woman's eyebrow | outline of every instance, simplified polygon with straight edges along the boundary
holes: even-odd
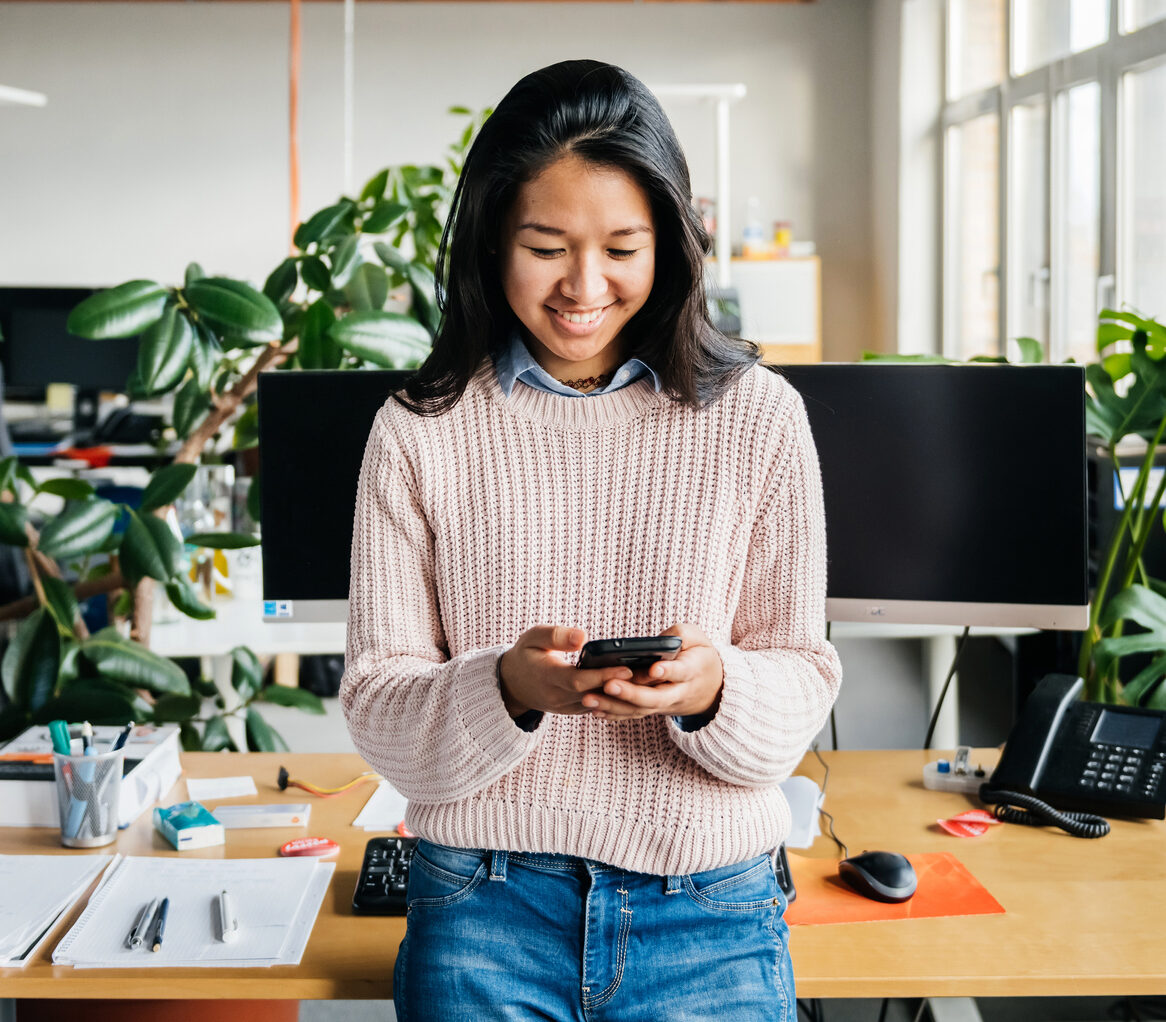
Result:
[[[532,221],[519,224],[517,230],[531,230],[535,232],[552,236],[561,236],[566,233],[563,229]],[[649,226],[642,224],[637,224],[617,229],[610,232],[611,237],[623,237],[641,233],[653,233]]]

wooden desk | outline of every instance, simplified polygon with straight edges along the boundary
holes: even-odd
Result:
[[[983,838],[962,840],[943,834],[933,822],[973,804],[966,796],[923,790],[921,768],[935,752],[826,752],[832,768],[826,799],[839,835],[852,849],[883,848],[907,853],[953,851],[1006,908],[1004,915],[911,920],[794,928],[791,943],[800,997],[1158,995],[1166,992],[1166,823],[1115,821],[1112,835],[1097,841],[1078,840],[1058,832],[1000,825]],[[405,925],[402,918],[354,918],[349,906],[367,835],[350,827],[371,786],[325,801],[273,789],[278,766],[327,786],[339,784],[367,768],[355,755],[229,754],[185,754],[187,776],[255,775],[260,801],[312,801],[312,823],[306,832],[334,837],[342,846],[334,879],[300,966],[265,969],[79,970],[51,965],[51,946],[23,970],[0,970],[0,998],[119,998],[384,999],[390,997],[392,964]],[[269,855],[292,831],[229,831],[227,845],[182,854],[206,858]],[[69,854],[58,843],[56,830],[0,829],[0,852]],[[153,833],[147,813],[119,837],[117,849],[125,854],[178,854]],[[822,837],[806,855],[835,857],[833,843]],[[811,755],[802,771],[820,782],[822,769]],[[802,852],[790,856],[796,883]],[[171,794],[173,801],[185,796],[181,781]],[[981,757],[987,767],[996,753]]]

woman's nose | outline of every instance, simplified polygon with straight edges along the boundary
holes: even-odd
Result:
[[[586,307],[607,293],[607,281],[597,258],[585,254],[572,259],[560,286],[561,294],[581,307]]]

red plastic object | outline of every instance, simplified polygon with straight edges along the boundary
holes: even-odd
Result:
[[[339,844],[330,839],[322,837],[304,837],[291,840],[280,847],[279,854],[286,857],[297,856],[309,856],[326,857],[337,853],[340,849]]]

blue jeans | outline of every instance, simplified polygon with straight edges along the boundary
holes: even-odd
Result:
[[[784,901],[767,854],[722,868],[681,876],[652,876],[569,856],[457,849],[420,841],[410,869],[407,932],[399,950],[394,976],[395,1005],[399,1022],[459,1022],[463,1020],[552,1020],[556,1022],[678,1022],[715,1019],[719,1022],[797,1022]]]

